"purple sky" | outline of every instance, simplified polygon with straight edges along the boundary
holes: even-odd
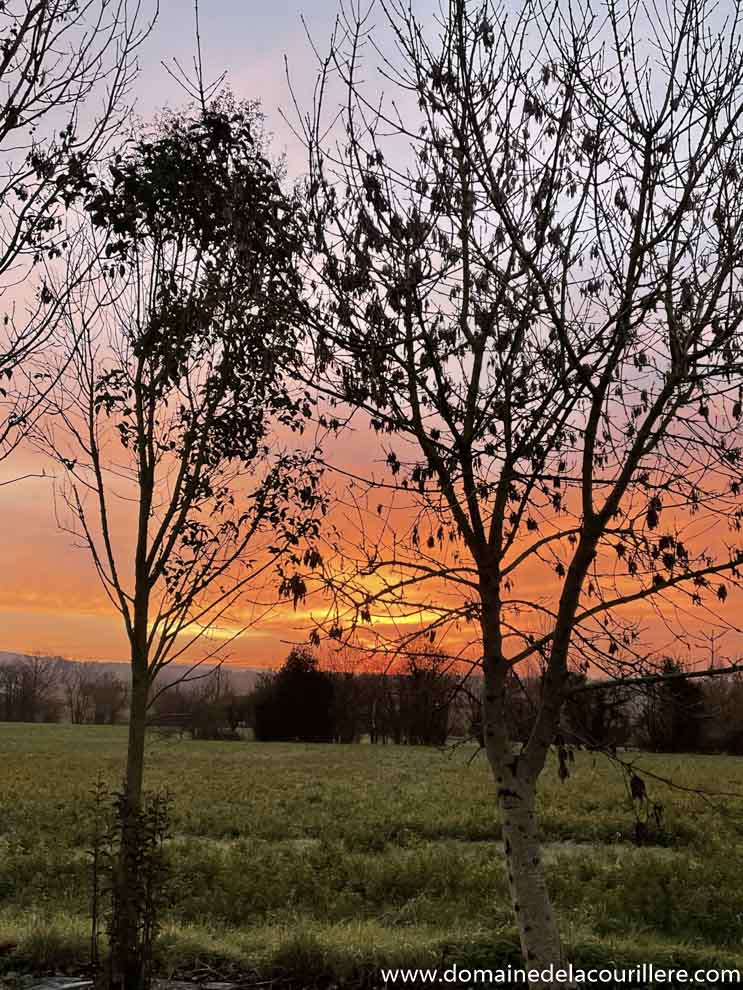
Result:
[[[338,7],[333,0],[201,0],[201,33],[206,76],[213,79],[226,69],[233,89],[239,97],[261,99],[267,115],[269,127],[276,137],[276,151],[288,151],[292,171],[303,166],[302,154],[279,115],[279,107],[289,109],[290,99],[285,77],[284,58],[286,54],[299,93],[310,98],[316,66],[301,21],[302,15],[319,47],[326,49]],[[185,97],[160,64],[176,58],[185,67],[191,68],[195,46],[193,0],[161,0],[160,15],[152,35],[140,55],[141,73],[136,89],[138,111],[145,118],[164,105],[178,106]],[[155,0],[149,0],[151,10]]]

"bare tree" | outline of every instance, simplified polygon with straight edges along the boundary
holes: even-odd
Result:
[[[451,671],[451,662],[449,657],[436,651],[428,644],[412,644],[402,670],[394,675],[394,690],[397,696],[401,741],[413,745],[445,745],[449,733],[450,711],[452,701],[458,690],[458,680]],[[393,681],[392,675],[387,674],[388,681]]]
[[[183,685],[177,685],[178,690],[174,700],[175,704],[170,708],[180,726],[189,730],[192,739],[209,740],[240,739],[237,728],[241,718],[240,701],[236,693],[229,672],[220,665],[211,669],[208,676],[198,678],[189,687],[187,679]],[[161,713],[166,714],[168,709],[164,705]],[[168,692],[163,699],[167,707]],[[167,723],[167,718],[160,718]]]
[[[93,663],[87,662],[66,662],[61,677],[67,711],[70,721],[74,724],[84,724],[93,720],[94,707],[94,694],[97,677],[97,672]]]
[[[68,715],[72,724],[115,724],[124,714],[128,705],[129,689],[126,683],[110,671],[102,671],[95,662],[69,662],[65,662],[61,678]]]
[[[121,720],[127,710],[129,695],[129,688],[123,680],[110,671],[103,671],[95,680],[92,691],[93,711],[92,721],[96,724],[115,724]]]
[[[108,152],[112,137],[119,136],[129,114],[130,88],[136,74],[136,51],[152,27],[152,19],[143,24],[141,0],[9,0],[0,8],[0,295],[3,301],[0,329],[0,461],[14,449],[41,403],[39,379],[30,380],[29,360],[51,342],[65,294],[52,289],[47,269],[66,251],[70,231],[64,214],[89,184],[91,171]]]
[[[60,659],[35,653],[27,655],[20,656],[14,661],[0,666],[0,718],[5,721],[35,722],[40,721],[56,721],[59,716],[59,701],[57,695],[60,678]]]
[[[313,453],[283,449],[278,437],[300,433],[312,410],[304,389],[291,384],[299,353],[302,301],[294,260],[301,246],[297,204],[281,190],[277,167],[265,156],[260,109],[223,93],[187,112],[164,116],[153,133],[142,137],[111,166],[110,180],[100,183],[86,203],[91,222],[87,248],[100,263],[98,274],[69,296],[67,337],[80,345],[58,358],[63,370],[53,394],[55,414],[38,436],[67,472],[60,517],[78,543],[88,550],[113,607],[120,613],[129,642],[132,671],[125,810],[133,822],[141,805],[147,708],[153,679],[174,659],[190,657],[194,666],[219,655],[276,597],[262,589],[272,572],[285,593],[300,596],[303,589],[292,579],[303,539],[314,535],[321,501]],[[112,984],[128,990],[141,986],[144,961],[137,952],[136,861],[127,855],[126,825],[117,886],[120,909],[112,943]]]
[[[368,513],[355,548],[337,538],[326,581],[337,597],[327,631],[333,638],[388,642],[427,632],[443,650],[482,665],[484,741],[500,808],[512,901],[526,964],[537,971],[563,960],[558,926],[548,893],[535,812],[535,792],[578,672],[625,683],[653,672],[637,608],[654,616],[655,629],[691,635],[700,621],[724,625],[724,601],[739,584],[741,499],[743,184],[743,55],[740,42],[741,4],[730,2],[725,21],[709,0],[684,0],[668,5],[609,2],[598,14],[591,5],[526,2],[515,16],[499,3],[449,0],[430,32],[402,2],[383,0],[377,6],[392,42],[371,33],[371,17],[344,12],[319,78],[314,109],[303,119],[310,160],[317,290],[326,325],[316,350],[317,372],[331,401],[348,404],[380,434],[389,472],[364,481]],[[509,679],[529,665],[542,669],[528,739],[518,746],[508,729]],[[364,56],[378,59],[388,98],[364,84]]]

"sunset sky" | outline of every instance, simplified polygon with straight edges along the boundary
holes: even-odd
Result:
[[[78,658],[127,659],[127,649],[120,620],[103,593],[85,550],[73,548],[69,537],[59,532],[53,515],[51,482],[35,478],[0,487],[0,504],[5,542],[0,557],[0,650],[25,652],[35,650]],[[313,57],[307,43],[300,14],[319,41],[328,38],[335,13],[334,5],[326,0],[302,0],[301,4],[261,4],[235,0],[209,0],[202,4],[201,29],[206,78],[213,79],[226,69],[230,83],[238,96],[262,99],[277,150],[286,150],[291,172],[300,173],[303,163],[301,149],[279,116],[279,108],[289,105],[283,57],[286,53],[301,92],[308,93],[314,76]],[[140,56],[141,71],[135,91],[137,111],[145,121],[163,105],[176,106],[184,102],[184,95],[160,64],[175,58],[188,69],[194,54],[194,16],[192,0],[161,0],[160,17]],[[245,663],[265,664],[280,661],[289,648],[281,641],[300,638],[303,634],[297,629],[297,618],[290,607],[262,622],[260,630],[247,633],[233,652]],[[0,468],[0,481],[39,471],[42,465],[30,452],[19,452]],[[144,10],[155,6],[145,0]],[[359,450],[358,438],[350,442]]]
[[[0,504],[5,542],[0,553],[0,650],[60,654],[68,657],[119,660],[127,659],[127,646],[119,615],[114,612],[99,583],[86,550],[72,545],[70,536],[60,532],[54,516],[51,478],[32,477],[0,486]],[[204,0],[201,16],[201,33],[207,80],[227,69],[229,83],[239,97],[261,99],[277,151],[285,151],[291,176],[300,176],[304,167],[303,150],[278,112],[291,106],[283,59],[286,54],[297,94],[310,104],[316,64],[302,25],[301,15],[321,51],[326,47],[337,8],[328,0],[304,0],[297,4],[260,4],[238,0]],[[136,86],[137,112],[145,121],[163,106],[177,107],[186,97],[160,63],[176,60],[184,67],[191,67],[194,50],[193,0],[162,0],[160,17],[140,56],[141,72]],[[231,652],[237,661],[251,665],[278,664],[287,653],[289,642],[305,638],[309,623],[308,606],[294,611],[289,603],[276,608],[236,643]],[[360,425],[332,445],[335,463],[362,469],[381,456],[377,439]],[[22,450],[0,466],[0,482],[53,469],[28,450]],[[416,9],[421,14],[428,5],[422,2]],[[650,604],[639,610],[650,616]],[[539,594],[537,582],[528,591]],[[659,642],[669,639],[665,630]]]

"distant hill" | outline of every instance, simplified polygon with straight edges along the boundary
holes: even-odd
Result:
[[[227,671],[236,692],[246,694],[252,690],[258,678],[266,670],[257,668],[239,667],[230,662],[222,664],[222,670]],[[127,662],[102,660],[75,661],[64,658],[59,658],[62,668],[68,666],[72,667],[92,664],[101,673],[111,673],[129,685],[130,679],[130,667]],[[174,663],[167,666],[158,679],[161,684],[169,683],[187,676],[194,664]],[[9,665],[25,658],[25,655],[6,651],[0,651],[0,666]],[[215,671],[217,664],[202,664],[194,674],[203,675],[209,671]]]

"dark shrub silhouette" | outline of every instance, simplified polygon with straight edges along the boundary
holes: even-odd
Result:
[[[310,651],[296,647],[290,653],[282,668],[275,677],[258,688],[255,703],[255,738],[261,741],[283,741],[332,742],[335,735],[333,711],[334,689],[332,678],[319,669],[317,658]]]

